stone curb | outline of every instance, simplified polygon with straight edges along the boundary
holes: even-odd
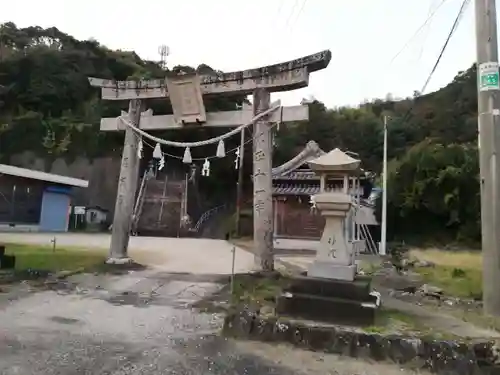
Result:
[[[284,268],[292,273],[299,274],[303,273],[304,271],[304,269],[299,266],[285,260],[279,259],[275,259],[275,263],[277,263],[284,267]]]
[[[439,374],[452,375],[495,375],[500,374],[500,359],[498,348],[494,342],[487,341],[471,343],[464,343],[452,340],[442,341],[420,338],[415,338],[393,335],[387,336],[356,331],[341,327],[332,326],[324,327],[310,326],[282,318],[272,317],[264,317],[254,310],[246,308],[239,311],[228,313],[224,319],[223,334],[229,337],[279,343],[288,343],[300,348],[377,361],[389,361],[409,368],[426,370]]]
[[[60,271],[54,274],[54,278],[58,280],[66,279],[67,278],[74,275],[84,272],[85,268],[81,267],[73,270],[66,270]]]

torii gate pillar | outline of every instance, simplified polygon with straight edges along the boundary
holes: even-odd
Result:
[[[253,177],[254,209],[253,216],[255,263],[258,268],[264,270],[274,270],[273,239],[273,227],[272,182],[272,133],[270,124],[268,118],[263,118],[254,124],[253,139]],[[253,106],[254,116],[264,112],[270,108],[270,93],[264,89],[256,89],[253,94]]]
[[[107,261],[108,264],[126,264],[132,261],[128,256],[128,246],[130,235],[130,218],[133,212],[134,203],[137,187],[139,168],[139,161],[138,152],[139,138],[130,127],[125,130],[125,138],[119,177],[112,230],[110,249]],[[128,114],[129,120],[138,126],[140,122],[141,114],[141,99],[134,99],[129,101],[129,110]]]

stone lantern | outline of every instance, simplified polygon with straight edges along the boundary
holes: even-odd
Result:
[[[375,314],[381,304],[380,293],[371,290],[371,277],[356,275],[357,267],[355,261],[354,241],[347,241],[349,220],[353,220],[352,209],[354,198],[349,191],[349,179],[359,174],[360,161],[355,159],[338,149],[334,150],[308,162],[311,169],[320,176],[321,185],[320,192],[310,199],[325,218],[325,226],[315,260],[310,266],[306,276],[299,276],[293,277],[289,285],[278,298],[276,309],[277,314],[317,321],[321,321],[338,324],[361,325],[372,325],[375,320]],[[341,189],[329,190],[327,184],[328,177],[342,177],[343,185]]]
[[[325,226],[315,260],[308,270],[308,276],[353,281],[355,277],[357,268],[355,261],[355,253],[353,247],[353,242],[348,241],[347,235],[348,229],[351,225],[349,217],[352,221],[351,209],[353,205],[353,198],[349,192],[349,182],[351,177],[359,173],[360,160],[355,159],[337,148],[328,153],[308,162],[311,169],[320,176],[320,192],[314,196],[316,207],[325,219]],[[330,177],[342,177],[343,185],[341,190],[327,191],[326,181]]]

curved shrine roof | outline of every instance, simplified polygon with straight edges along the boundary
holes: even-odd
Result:
[[[309,141],[305,147],[300,153],[290,160],[272,169],[272,179],[285,179],[289,180],[302,179],[308,179],[313,180],[320,178],[315,173],[309,170],[303,171],[298,171],[297,169],[306,163],[319,157],[326,154],[315,141]]]

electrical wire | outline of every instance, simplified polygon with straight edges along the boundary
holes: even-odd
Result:
[[[281,0],[279,5],[278,8],[277,15],[279,19],[279,14],[280,14],[284,4],[284,0]]]
[[[389,66],[404,52],[411,43],[419,34],[431,21],[441,7],[445,4],[446,0],[442,0],[440,4],[431,12],[429,12],[428,16],[424,22],[415,32],[408,40],[405,44],[392,58],[389,63]]]
[[[466,9],[470,2],[470,0],[464,0],[459,10],[459,12],[455,20],[446,40],[436,61],[429,75],[420,92],[423,93],[427,87],[440,62],[443,55],[449,43],[459,24]]]
[[[291,30],[293,27],[297,22],[300,17],[300,16],[304,9],[307,2],[307,0],[303,0],[302,4],[299,9],[296,16],[294,21],[293,24],[290,24],[290,21],[294,13],[293,10],[297,6],[294,6],[290,15],[285,25],[285,30]],[[289,26],[292,25],[292,27],[291,28],[287,27]],[[297,2],[296,1],[295,5],[297,4]]]
[[[428,26],[425,30],[422,44],[417,58],[416,61],[420,61],[422,57],[425,45],[427,41],[429,33],[432,20],[430,20]],[[429,6],[428,13],[427,17],[431,17],[432,12],[436,9],[434,9],[435,1],[437,0],[433,0]],[[438,6],[438,7],[442,5],[447,0],[442,0],[442,1]]]
[[[277,13],[276,11],[275,17],[272,17],[270,22],[271,26],[271,30],[267,33],[272,36],[273,36],[276,31],[277,33],[278,29],[277,26],[276,28],[277,22],[280,18],[280,14],[282,13],[283,7],[285,0],[281,0],[278,6]],[[262,53],[262,55],[266,56],[269,54],[271,46],[269,43],[266,43],[261,45],[259,54],[260,53]]]
[[[295,7],[296,9],[298,2],[299,4],[299,0],[295,0],[290,13],[285,23],[285,30],[287,29],[290,22],[294,13]]]
[[[300,0],[295,0],[290,13],[287,18],[283,27],[283,31],[286,32],[291,29],[289,26],[298,4]],[[262,46],[263,55],[268,55],[271,50],[272,44],[268,43]],[[300,17],[300,15],[304,9],[307,0],[303,0],[302,4],[295,18],[294,25]],[[283,8],[285,1],[281,0],[278,9],[277,13],[275,18],[278,19]],[[271,36],[275,33],[279,33],[280,28],[276,27],[272,27],[270,34]],[[277,23],[272,22],[273,26],[276,26]]]
[[[408,47],[413,41],[420,33],[432,20],[437,13],[447,0],[441,0],[438,6],[433,10],[430,7],[429,9],[427,17],[425,20],[414,33],[406,42],[400,50],[393,56],[389,62],[386,67],[377,78],[377,82],[380,83],[380,81],[384,82],[391,71],[390,69],[394,62]]]
[[[465,11],[471,0],[463,0],[462,4],[452,26],[452,27],[448,35],[437,59],[422,88],[418,93],[418,95],[422,95],[425,91],[437,68],[451,39],[458,27]],[[415,105],[415,99],[405,114],[403,118],[403,122],[406,122]]]

